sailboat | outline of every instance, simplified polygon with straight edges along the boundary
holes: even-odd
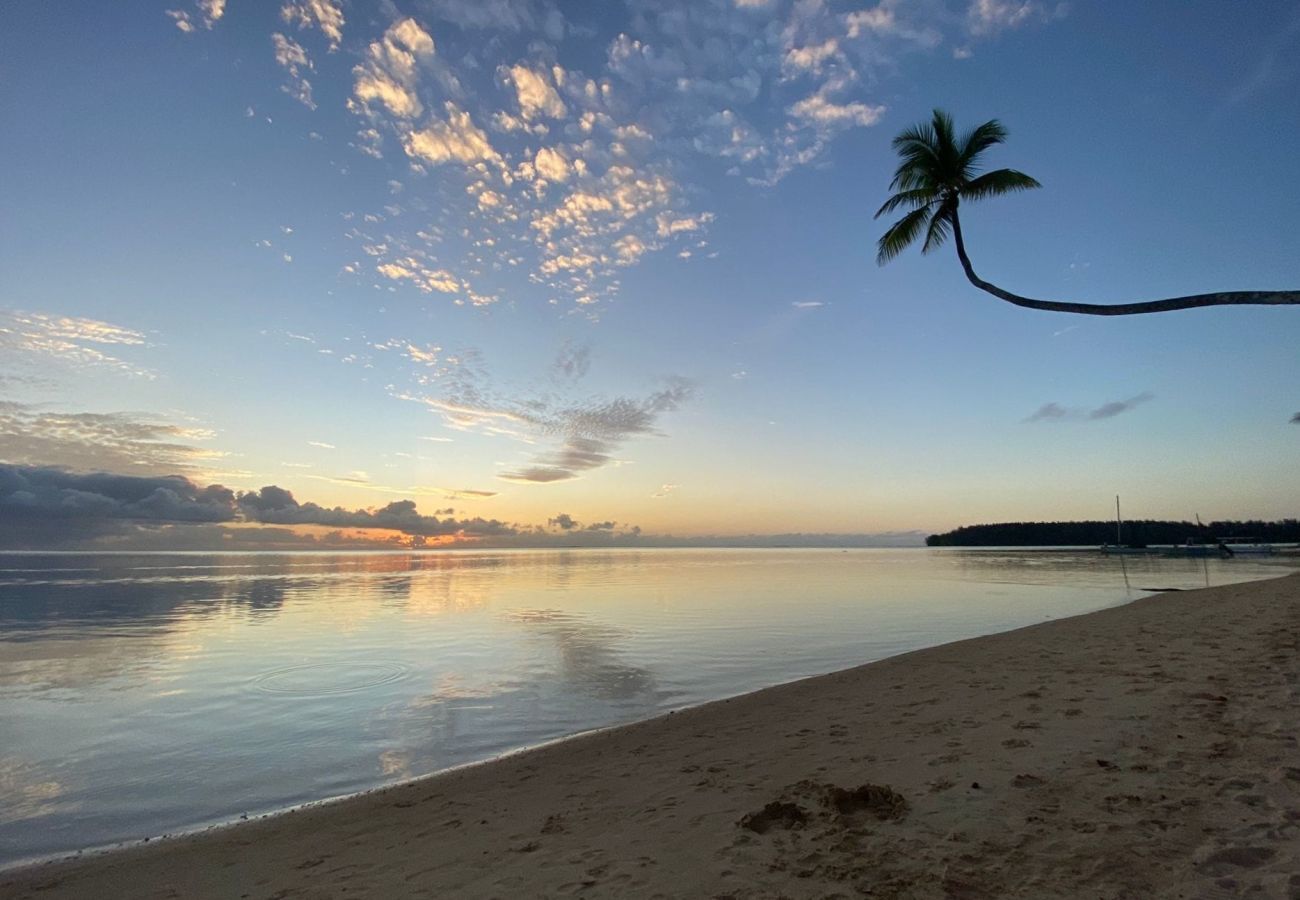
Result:
[[[1122,539],[1122,518],[1120,508],[1120,498],[1116,494],[1116,545],[1104,544],[1100,548],[1102,553],[1108,555],[1145,555],[1151,552],[1146,547],[1132,546],[1124,546]]]

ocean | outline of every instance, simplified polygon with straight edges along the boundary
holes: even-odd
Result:
[[[1117,558],[1077,552],[990,550],[583,549],[374,553],[0,554],[0,865],[203,827],[342,795],[484,759],[531,745],[925,647],[1112,606],[1161,588],[1192,588],[1280,575],[1289,570],[1284,560]]]

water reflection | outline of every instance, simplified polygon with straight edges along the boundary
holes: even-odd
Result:
[[[619,629],[589,621],[582,617],[554,609],[515,610],[505,616],[506,620],[524,626],[532,633],[553,642],[559,652],[558,676],[566,687],[587,696],[608,700],[627,700],[654,691],[655,677],[647,669],[622,662],[618,659],[617,645],[624,634]]]
[[[928,551],[585,550],[483,553],[0,555],[0,862],[171,831],[338,794],[483,758],[517,747],[923,646],[1113,605],[1149,586],[1185,588],[1282,572],[1261,561],[1126,559],[1055,553]]]

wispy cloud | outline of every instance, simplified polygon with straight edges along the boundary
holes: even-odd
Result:
[[[526,483],[546,483],[569,480],[591,470],[621,462],[616,453],[632,438],[657,434],[660,417],[679,408],[694,393],[691,381],[678,377],[667,378],[665,386],[642,397],[586,398],[549,394],[504,397],[494,384],[478,354],[472,351],[446,355],[442,368],[431,376],[418,379],[422,389],[394,390],[399,398],[417,402],[441,417],[443,424],[451,429],[507,438],[544,449],[533,450],[523,464],[508,467],[497,475],[503,480]],[[552,384],[571,388],[590,362],[586,348],[566,344],[553,366],[564,378]]]
[[[312,86],[305,73],[314,67],[304,48],[296,42],[279,33],[272,33],[272,38],[276,62],[286,71],[287,83],[281,87],[284,91],[310,109],[318,108],[312,97]],[[285,233],[290,233],[292,229],[288,229]]]
[[[972,0],[967,13],[967,24],[971,34],[977,36],[985,36],[1035,23],[1042,23],[1065,15],[1069,6],[1063,2],[1051,3],[1038,0]]]
[[[1297,412],[1291,417],[1290,422],[1293,424],[1300,424],[1300,412]]]
[[[1248,74],[1233,85],[1213,112],[1211,119],[1217,119],[1233,108],[1248,100],[1257,93],[1280,81],[1278,68],[1288,62],[1293,63],[1295,58],[1293,46],[1300,37],[1300,11],[1295,11],[1282,27],[1273,31],[1251,57],[1253,61]]]
[[[215,436],[207,429],[165,422],[136,413],[66,413],[40,406],[0,400],[0,460],[15,464],[63,466],[80,469],[104,468],[145,474],[160,473],[202,473],[224,454],[202,445]]]
[[[1112,418],[1129,411],[1153,399],[1154,395],[1148,391],[1124,400],[1111,401],[1094,408],[1066,407],[1054,402],[1048,402],[1022,421],[1028,423],[1051,421],[1094,421]]]
[[[74,366],[91,366],[111,369],[123,374],[146,378],[156,377],[152,371],[114,355],[101,347],[139,347],[147,344],[146,335],[142,332],[96,319],[62,316],[16,310],[0,310],[0,348],[37,359],[51,360]]]

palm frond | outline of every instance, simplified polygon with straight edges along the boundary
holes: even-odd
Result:
[[[961,190],[961,197],[966,200],[976,200],[999,195],[1042,187],[1037,180],[1019,171],[1008,169],[1000,169],[985,173],[967,183]]]
[[[1006,140],[1008,133],[998,120],[994,119],[973,128],[964,134],[959,143],[959,153],[961,164],[964,169],[968,170],[977,163],[979,156],[990,147],[1002,143]]]
[[[929,207],[921,207],[909,213],[888,229],[878,242],[877,263],[882,265],[897,256],[908,246],[916,240],[931,214]]]
[[[895,150],[900,150],[904,144],[916,144],[928,146],[933,146],[935,142],[935,137],[932,127],[929,123],[922,123],[907,128],[893,139],[892,145]]]
[[[906,191],[924,189],[931,189],[938,190],[941,184],[941,180],[938,176],[938,167],[928,162],[920,163],[903,162],[896,170],[889,188],[894,191]]]
[[[935,190],[927,188],[905,190],[895,194],[888,199],[875,214],[874,218],[878,218],[902,206],[919,207],[929,205],[939,198]]]
[[[931,127],[934,133],[934,145],[935,155],[942,170],[952,175],[956,175],[960,167],[958,150],[955,141],[955,127],[951,114],[937,108],[933,111]]]
[[[949,236],[951,229],[951,207],[945,204],[934,215],[930,221],[925,240],[922,247],[922,253],[927,254],[941,246]]]

